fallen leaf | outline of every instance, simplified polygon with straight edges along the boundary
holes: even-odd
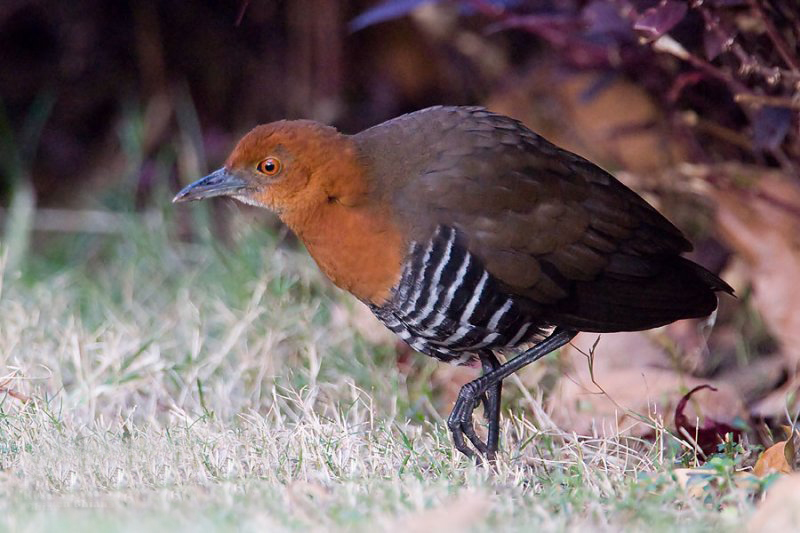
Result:
[[[676,26],[685,16],[688,9],[687,2],[678,0],[662,0],[659,5],[648,9],[637,19],[634,25],[634,29],[642,32],[649,38],[654,39],[666,33]]]
[[[550,62],[545,61],[537,65],[521,80],[492,94],[485,103],[490,109],[517,118],[552,142],[607,167],[622,168],[643,177],[657,176],[657,169],[671,168],[675,162],[683,159],[684,147],[668,135],[660,109],[644,89],[619,77],[608,79],[601,74],[565,72]],[[559,91],[552,91],[553,82],[558,83]]]
[[[741,334],[730,328],[721,328],[717,326],[714,333],[716,342],[710,349],[715,358],[728,357],[726,366],[719,372],[715,376],[717,380],[729,384],[738,390],[745,404],[749,404],[763,397],[775,389],[786,378],[785,363],[780,354],[773,354],[745,361],[735,361],[736,353],[731,351],[731,356],[725,353],[727,347],[721,344],[727,344],[731,339],[741,343]]]
[[[782,441],[775,444],[763,452],[757,461],[753,471],[756,476],[762,477],[775,472],[789,474],[792,470],[787,460],[785,447],[788,441]]]
[[[756,463],[753,472],[756,476],[763,477],[774,472],[785,473],[789,473],[793,471],[793,466],[795,462],[796,449],[794,444],[793,431],[791,427],[785,426],[784,429],[788,436],[786,441],[782,441],[775,444],[762,453]]]
[[[778,173],[759,172],[745,168],[735,168],[726,173],[739,177],[739,181],[752,180],[752,186],[741,188],[728,188],[714,192],[717,203],[717,215],[721,231],[729,245],[741,255],[750,268],[754,292],[754,303],[772,332],[777,336],[792,366],[800,365],[800,313],[796,313],[796,303],[800,297],[800,234],[797,230],[800,220],[800,186],[796,181]]]
[[[739,393],[734,387],[719,381],[698,379],[677,368],[666,351],[644,332],[603,334],[594,352],[592,373],[589,372],[587,357],[580,352],[588,353],[597,338],[597,334],[580,334],[572,342],[573,347],[565,348],[560,357],[564,370],[549,399],[548,405],[554,422],[563,428],[582,434],[621,432],[636,436],[649,436],[655,432],[651,424],[639,423],[641,416],[663,421],[664,425],[671,426],[675,409],[686,390],[704,384],[710,384],[719,391],[699,390],[683,410],[688,420],[710,419],[736,427],[736,419],[746,419],[746,412]]]
[[[735,441],[741,437],[741,430],[725,422],[718,421],[711,417],[707,416],[703,418],[702,423],[692,423],[684,412],[688,402],[696,392],[706,389],[717,393],[717,389],[707,384],[702,384],[693,388],[682,397],[676,406],[674,418],[676,428],[679,435],[689,436],[706,455],[717,453],[719,443],[724,442],[726,434],[732,433]]]
[[[714,187],[710,193],[717,203],[716,213],[720,230],[727,244],[747,265],[752,286],[752,304],[759,312],[770,332],[778,342],[788,375],[787,383],[781,388],[754,404],[750,410],[755,416],[772,417],[783,417],[787,396],[796,392],[800,383],[797,378],[797,370],[800,366],[800,315],[797,311],[797,303],[800,299],[800,231],[800,186],[795,179],[779,173],[735,165],[729,165],[710,171],[716,174],[735,177],[737,182],[749,184],[742,186]]]

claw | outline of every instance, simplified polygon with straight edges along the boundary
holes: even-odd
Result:
[[[486,401],[484,392],[479,393],[478,385],[473,382],[465,385],[461,390],[448,420],[448,426],[452,435],[455,447],[467,456],[475,459],[478,463],[482,464],[481,455],[489,457],[494,455],[487,444],[480,440],[473,425],[473,413],[477,406],[477,400]],[[466,445],[465,436],[480,454],[476,454]]]
[[[462,430],[469,440],[481,455],[487,456],[489,454],[489,450],[486,444],[482,442],[476,433],[474,427],[472,417],[472,412],[466,420],[462,420]]]
[[[474,457],[474,453],[466,444],[460,421],[455,415],[457,410],[454,408],[448,420],[447,424],[452,436],[453,442],[456,449],[469,458]]]

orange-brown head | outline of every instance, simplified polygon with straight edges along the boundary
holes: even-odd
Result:
[[[276,122],[256,127],[241,139],[221,169],[185,188],[174,197],[174,203],[224,195],[234,197],[242,201],[271,209],[279,214],[312,211],[320,205],[335,199],[348,198],[363,193],[363,181],[357,174],[355,145],[334,128],[311,121],[300,120]]]
[[[377,202],[374,184],[359,157],[358,149],[352,139],[333,128],[311,121],[300,120],[276,122],[256,127],[241,139],[222,168],[184,188],[172,199],[175,203],[203,199],[215,196],[230,196],[245,203],[272,209],[301,238],[320,267],[335,283],[365,301],[378,304],[385,300],[399,277],[405,242],[392,219]]]

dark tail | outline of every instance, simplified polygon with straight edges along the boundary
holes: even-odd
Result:
[[[648,268],[644,269],[638,264],[636,273],[605,272],[600,279],[575,284],[574,297],[568,298],[553,310],[556,325],[592,332],[607,332],[644,330],[664,325],[680,319],[706,317],[716,309],[718,302],[715,292],[723,292],[733,295],[733,289],[721,279],[701,266],[685,258],[676,256],[647,258]]]

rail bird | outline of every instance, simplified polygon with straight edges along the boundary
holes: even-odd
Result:
[[[350,136],[331,127],[307,120],[281,121],[258,126],[242,138],[222,168],[178,192],[174,203],[224,195],[273,210],[299,237],[328,279],[366,304],[383,324],[418,351],[448,363],[463,364],[480,361],[484,373],[462,388],[447,423],[456,448],[467,456],[494,458],[498,450],[501,386],[507,376],[569,342],[579,332],[613,332],[651,329],[681,319],[707,316],[717,308],[717,291],[733,294],[732,288],[714,274],[680,255],[693,247],[679,230],[647,202],[600,167],[545,140],[516,120],[480,108],[439,106],[404,115]],[[485,442],[475,432],[473,412],[481,402],[489,425]],[[496,351],[516,353],[507,363],[500,364]]]

